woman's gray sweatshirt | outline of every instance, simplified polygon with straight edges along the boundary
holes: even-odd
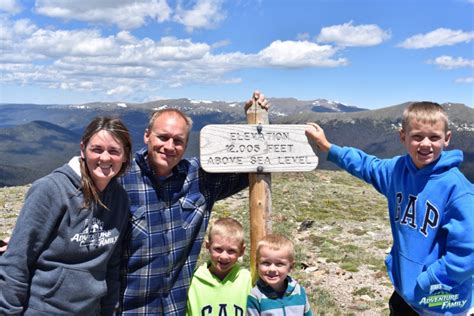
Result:
[[[128,221],[129,208],[128,195],[114,178],[100,195],[101,200],[109,209],[96,205],[90,209],[83,208],[83,199],[77,167],[79,158],[75,157],[70,162],[33,183],[27,194],[6,252],[0,258],[0,315],[20,314],[31,315],[111,315],[118,300],[119,290],[119,274],[121,255],[121,240]]]

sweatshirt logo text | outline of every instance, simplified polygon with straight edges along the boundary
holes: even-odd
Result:
[[[424,209],[418,210],[416,201],[418,197],[413,195],[408,195],[408,200],[404,209],[402,211],[402,205],[404,201],[403,193],[397,191],[396,196],[396,208],[395,221],[399,221],[401,225],[406,225],[414,229],[418,229],[419,227],[419,232],[426,237],[428,236],[429,230],[437,227],[439,223],[440,217],[438,209],[429,201],[426,201]],[[418,222],[417,224],[417,212],[424,212],[422,223]]]
[[[213,311],[213,309],[211,305],[204,306],[201,310],[201,316],[207,316],[211,315],[222,316],[244,316],[244,309],[239,306],[234,304],[233,307],[234,308],[230,307],[230,311],[227,310],[227,304],[219,304],[219,307],[217,311]]]
[[[104,230],[104,225],[102,221],[96,218],[91,218],[90,223],[88,219],[85,220],[85,228],[81,233],[77,233],[71,238],[71,242],[78,242],[80,247],[84,247],[91,246],[100,247],[108,245],[113,244],[118,240],[118,236],[112,236],[112,230]]]

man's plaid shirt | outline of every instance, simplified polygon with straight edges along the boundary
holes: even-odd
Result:
[[[122,184],[129,195],[131,204],[130,228],[125,240],[121,280],[122,287],[120,312],[129,315],[185,315],[187,293],[209,221],[211,209],[216,201],[231,195],[248,186],[248,174],[212,174],[202,171],[198,158],[184,159],[173,169],[173,174],[164,180],[159,180],[150,169],[147,159],[147,150],[144,148],[137,152],[130,171],[121,179]]]

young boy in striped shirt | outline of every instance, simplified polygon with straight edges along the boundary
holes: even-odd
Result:
[[[296,280],[289,276],[294,264],[294,246],[292,242],[284,236],[277,234],[268,234],[257,245],[256,261],[259,278],[256,285],[251,291],[247,300],[247,315],[280,316],[278,315],[295,316],[311,316],[312,312],[304,288],[298,284]]]

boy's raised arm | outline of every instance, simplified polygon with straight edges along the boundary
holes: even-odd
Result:
[[[306,132],[307,137],[311,140],[314,141],[319,150],[323,151],[324,152],[328,152],[331,146],[331,144],[327,139],[325,135],[324,131],[318,124],[310,122],[307,127]]]

